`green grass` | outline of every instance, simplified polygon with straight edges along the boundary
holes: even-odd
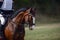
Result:
[[[60,26],[54,26],[56,27],[50,26],[52,27],[48,26],[47,27],[45,26],[40,26],[38,27],[37,27],[33,30],[26,29],[26,31],[25,40],[60,40]]]

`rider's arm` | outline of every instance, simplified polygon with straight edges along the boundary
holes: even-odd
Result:
[[[3,0],[0,0],[0,2],[3,2]]]

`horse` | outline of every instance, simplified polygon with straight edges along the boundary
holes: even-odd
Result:
[[[14,18],[9,21],[8,22],[4,30],[4,35],[5,33],[6,40],[24,40],[25,34],[25,29],[24,24],[27,23],[29,24],[29,29],[32,30],[33,30],[33,29],[35,25],[34,20],[35,20],[33,16],[33,15],[30,14],[30,12],[31,8],[28,9],[27,9],[24,11],[18,12],[18,13]]]

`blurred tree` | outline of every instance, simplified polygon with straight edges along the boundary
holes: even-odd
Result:
[[[42,13],[40,14],[49,15],[47,16],[55,15],[55,16],[60,14],[60,7],[59,3],[60,5],[60,0],[14,0],[14,5],[15,9],[18,9],[22,7],[36,7],[39,11],[40,13],[38,14]]]

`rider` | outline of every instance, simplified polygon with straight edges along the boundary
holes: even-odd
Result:
[[[4,16],[2,16],[5,20],[5,22],[3,22],[3,19],[1,19],[1,16],[0,19],[1,21],[0,22],[0,38],[3,38],[3,34],[4,26],[9,17],[11,17],[12,13],[13,15],[13,9],[12,11],[13,7],[12,9],[13,4],[13,0],[4,0],[2,6],[0,8],[2,12],[1,14],[0,12],[0,14]],[[3,23],[2,25],[1,23],[2,21]],[[0,5],[1,5],[1,4],[0,3]]]
[[[0,8],[1,8],[3,1],[4,0],[0,0]]]

